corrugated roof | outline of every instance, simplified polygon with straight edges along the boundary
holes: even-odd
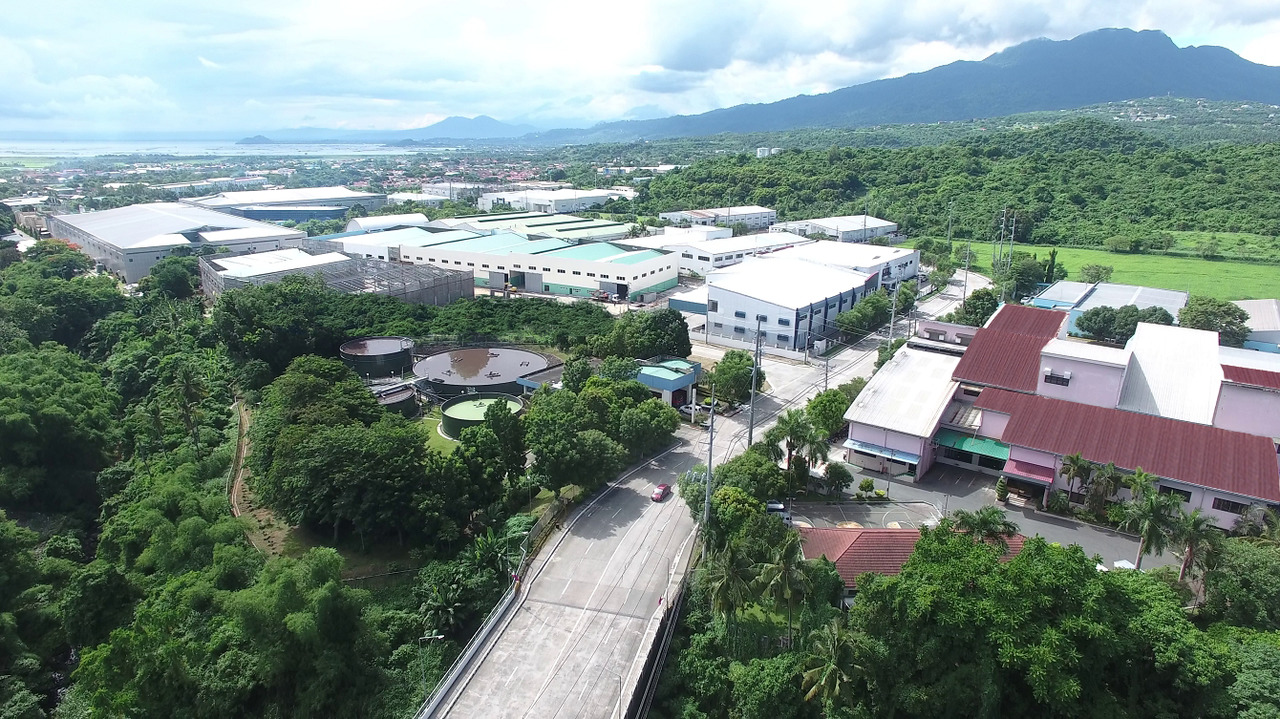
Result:
[[[975,405],[978,409],[1011,415],[1000,439],[1005,443],[1061,455],[1077,453],[1096,463],[1112,462],[1128,470],[1140,468],[1155,475],[1195,485],[1271,502],[1280,501],[1280,471],[1274,443],[1267,438],[1173,419],[994,389],[983,390]]]
[[[324,187],[237,191],[219,193],[213,196],[190,199],[186,201],[208,207],[228,207],[244,205],[274,205],[304,203],[329,200],[373,200],[386,198],[384,194],[354,191],[342,186]]]
[[[1280,372],[1275,372],[1257,369],[1227,365],[1223,365],[1224,380],[1235,383],[1245,384],[1276,389],[1280,389]]]
[[[950,355],[904,347],[875,373],[845,414],[846,421],[872,426],[919,437],[927,437],[933,434],[945,409],[954,395],[958,384],[950,378],[961,358]]]
[[[981,455],[1005,460],[1009,459],[1009,446],[995,439],[970,435],[947,429],[940,429],[934,439],[937,444]]]
[[[147,203],[87,213],[60,215],[53,218],[94,236],[104,243],[123,249],[139,246],[155,246],[149,241],[157,236],[231,229],[256,228],[266,237],[277,237],[284,233],[304,238],[305,232],[287,230],[279,226],[194,206],[177,203]]]
[[[1129,352],[1125,349],[1101,345],[1077,340],[1052,339],[1040,350],[1045,357],[1061,357],[1110,365],[1126,366],[1129,359]]]
[[[709,296],[714,298],[716,290],[724,290],[790,309],[800,309],[864,286],[872,275],[798,260],[751,257],[740,263],[708,273]]]
[[[210,262],[222,268],[221,274],[229,277],[242,278],[254,277],[261,275],[351,261],[347,256],[336,252],[312,255],[294,247],[280,250],[229,257],[212,257]]]
[[[1109,283],[1099,283],[1073,308],[1079,311],[1084,311],[1101,306],[1116,307],[1134,305],[1141,309],[1158,306],[1165,309],[1176,318],[1179,310],[1187,304],[1189,293],[1181,291],[1139,286]]]
[[[812,262],[862,271],[877,271],[883,265],[904,260],[918,254],[918,250],[859,243],[848,243],[831,240],[825,240],[816,242],[801,244],[775,252],[772,256],[793,259],[799,259]]]
[[[1250,316],[1245,324],[1253,331],[1271,331],[1280,330],[1280,299],[1260,299],[1258,300],[1241,300],[1233,302]]]
[[[1061,280],[1052,284],[1037,295],[1035,299],[1051,302],[1075,305],[1095,286],[1091,283],[1066,280]]]
[[[1041,350],[1051,340],[1058,336],[1068,316],[1065,312],[1010,304],[1006,304],[999,309],[985,327],[978,330],[953,373],[953,379],[984,385],[1032,393],[1037,390]]]
[[[854,587],[859,576],[869,572],[887,576],[898,575],[910,557],[920,537],[920,531],[916,529],[872,528],[817,528],[799,527],[804,555],[809,560],[825,557],[834,563],[846,587]],[[1008,550],[1002,559],[1007,560],[1021,551],[1026,539],[1021,535],[1015,535],[1007,540]]]
[[[369,230],[382,229],[403,226],[425,226],[429,221],[425,215],[420,213],[372,216],[352,219],[346,226],[346,230]]]
[[[1223,374],[1220,364],[1218,338],[1215,332],[1162,325],[1139,323],[1136,332],[1126,345],[1131,357],[1117,407],[1122,409],[1203,424],[1212,424]]]

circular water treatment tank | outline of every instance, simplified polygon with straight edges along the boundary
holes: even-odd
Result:
[[[489,407],[496,403],[506,403],[511,413],[516,414],[523,410],[524,402],[516,396],[498,392],[481,392],[457,396],[445,402],[442,407],[441,429],[446,436],[455,439],[459,438],[462,431],[469,427],[481,424]]]
[[[523,390],[517,381],[520,377],[546,369],[550,363],[546,357],[538,353],[512,348],[466,348],[437,353],[419,361],[414,366],[414,373],[421,378],[425,389],[445,397],[476,392],[499,392],[507,394],[521,394]]]
[[[368,337],[346,342],[339,349],[339,354],[342,361],[362,378],[385,377],[409,372],[413,364],[412,356],[413,340],[403,337]]]
[[[390,390],[375,394],[380,405],[388,411],[400,413],[409,419],[418,415],[420,411],[415,392],[412,386],[403,386]]]

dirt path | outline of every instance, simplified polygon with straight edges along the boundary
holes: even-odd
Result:
[[[233,516],[242,519],[247,537],[256,549],[268,556],[279,556],[282,551],[283,541],[289,528],[266,508],[258,506],[246,480],[250,473],[245,461],[251,451],[247,433],[253,416],[242,401],[236,404],[239,415],[239,431],[235,460],[233,464],[233,479],[230,490],[230,500]]]

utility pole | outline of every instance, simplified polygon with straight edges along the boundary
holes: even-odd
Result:
[[[761,349],[761,328],[765,315],[756,315],[757,323],[756,340],[751,379],[751,389],[749,409],[749,422],[747,440],[747,446],[750,447],[753,442],[753,437],[755,417],[755,408],[757,377],[758,368],[760,363]]]
[[[704,534],[702,552],[702,560],[706,561],[708,537],[706,535],[709,520],[711,493],[711,486],[713,467],[713,451],[715,404],[715,385],[711,383],[711,398],[708,440],[708,452],[704,491],[704,508],[702,522],[702,530]]]
[[[896,309],[898,292],[896,288],[892,294],[891,313],[891,319],[889,329],[888,342],[891,349],[894,338],[894,327],[896,320]]]
[[[830,360],[829,358],[824,361],[824,379],[823,386],[825,392],[828,388],[829,376],[829,368]]]

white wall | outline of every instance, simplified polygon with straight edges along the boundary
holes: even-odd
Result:
[[[1114,409],[1118,403],[1126,371],[1124,366],[1107,365],[1081,360],[1042,354],[1038,377],[1036,395]],[[1065,372],[1070,372],[1069,384],[1065,386],[1046,382],[1044,368],[1050,368],[1055,376],[1063,376]]]
[[[436,266],[470,270],[477,279],[488,280],[491,272],[540,272],[544,284],[563,284],[583,289],[585,294],[600,288],[600,281],[627,284],[629,291],[634,292],[657,284],[678,279],[677,258],[671,254],[630,264],[624,264],[520,253],[497,255],[445,249],[441,247],[417,247],[405,246],[400,248],[402,260],[414,264],[431,264]],[[529,291],[542,292],[542,287],[529,287]]]

